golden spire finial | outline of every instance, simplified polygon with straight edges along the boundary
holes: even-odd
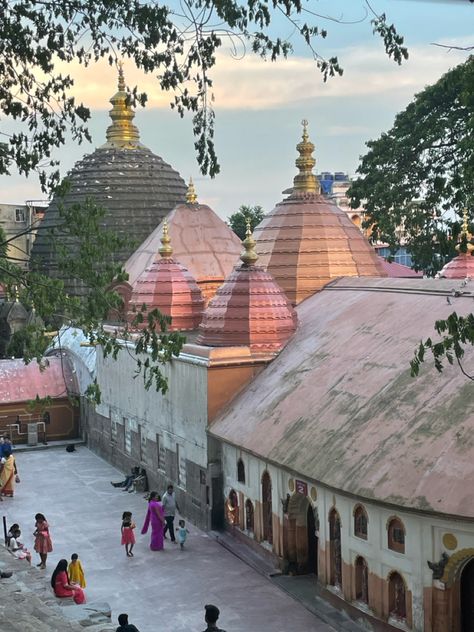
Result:
[[[193,177],[190,177],[186,197],[186,202],[189,204],[196,204],[197,200],[197,196],[192,178]]]
[[[460,242],[458,244],[455,249],[459,252],[461,249],[461,243],[465,238],[466,242],[466,248],[468,253],[474,252],[474,245],[471,240],[472,240],[472,236],[469,232],[468,219],[468,213],[467,208],[464,208],[463,213],[463,221],[459,238],[460,238]]]
[[[295,177],[293,191],[297,192],[320,193],[320,186],[318,180],[311,170],[315,167],[316,162],[312,154],[314,150],[314,144],[309,141],[307,128],[308,124],[307,120],[303,119],[302,123],[303,129],[302,141],[297,145],[297,149],[300,154],[295,163],[300,172]]]
[[[244,265],[250,266],[254,264],[258,260],[258,256],[255,249],[256,242],[253,237],[250,225],[250,218],[246,218],[246,236],[242,243],[245,249],[241,252],[240,258]]]
[[[139,141],[139,133],[137,128],[132,122],[135,115],[134,111],[128,102],[128,98],[123,70],[123,61],[117,62],[118,72],[118,90],[110,100],[113,107],[110,111],[110,116],[112,120],[112,124],[107,128],[106,135],[107,141],[101,148],[111,148],[134,149],[143,147]]]
[[[15,285],[14,288],[15,298],[15,302],[19,302],[20,295],[19,290],[17,285]]]
[[[168,231],[168,225],[166,217],[163,226],[163,233],[161,239],[162,247],[160,247],[159,252],[162,258],[171,258],[172,256],[173,250],[171,246],[171,242]]]

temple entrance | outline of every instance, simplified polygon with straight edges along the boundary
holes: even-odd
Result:
[[[474,632],[474,559],[471,559],[466,565],[462,571],[461,578],[461,588],[460,592],[461,602],[461,632]]]
[[[273,540],[272,521],[272,487],[270,475],[265,471],[262,477],[262,508],[263,530],[263,539],[272,544]]]
[[[285,556],[288,563],[288,572],[295,574],[303,574],[312,573],[317,574],[318,539],[316,535],[316,522],[313,507],[305,495],[298,493],[294,493],[288,501],[287,519],[286,547]]]

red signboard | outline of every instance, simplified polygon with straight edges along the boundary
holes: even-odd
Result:
[[[296,479],[295,484],[295,489],[296,493],[303,494],[301,495],[307,496],[308,492],[308,488],[307,483],[304,482]]]

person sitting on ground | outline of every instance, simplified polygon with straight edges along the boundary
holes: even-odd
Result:
[[[72,584],[69,579],[67,571],[68,565],[67,560],[63,559],[58,562],[57,566],[52,575],[51,581],[51,585],[54,591],[56,597],[62,598],[73,597],[75,604],[82,604],[86,602],[85,595],[81,587],[76,584]]]
[[[9,532],[11,535],[8,539],[8,548],[12,551],[16,558],[21,559],[26,559],[31,565],[31,553],[29,552],[21,541],[21,531],[18,525],[12,525]]]
[[[207,624],[207,628],[202,632],[226,632],[217,626],[217,621],[219,617],[220,612],[218,608],[213,605],[209,604],[204,606],[205,610],[205,621]]]
[[[118,616],[119,627],[117,627],[116,632],[139,632],[135,625],[131,624],[128,623],[128,614],[123,613]]]
[[[6,544],[8,546],[9,546],[9,542],[12,537],[14,537],[14,532],[18,530],[20,528],[18,523],[15,523],[11,525],[7,533]]]
[[[140,468],[136,466],[131,469],[131,475],[126,476],[125,480],[119,482],[115,482],[111,481],[111,486],[117,487],[124,488],[123,491],[128,491],[133,485],[134,480],[140,475]]]

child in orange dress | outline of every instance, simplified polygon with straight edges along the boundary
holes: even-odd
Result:
[[[133,552],[132,552],[135,541],[134,530],[136,526],[132,519],[132,512],[127,511],[122,514],[122,519],[121,534],[122,532],[121,544],[125,545],[126,555],[129,557],[133,557]]]

